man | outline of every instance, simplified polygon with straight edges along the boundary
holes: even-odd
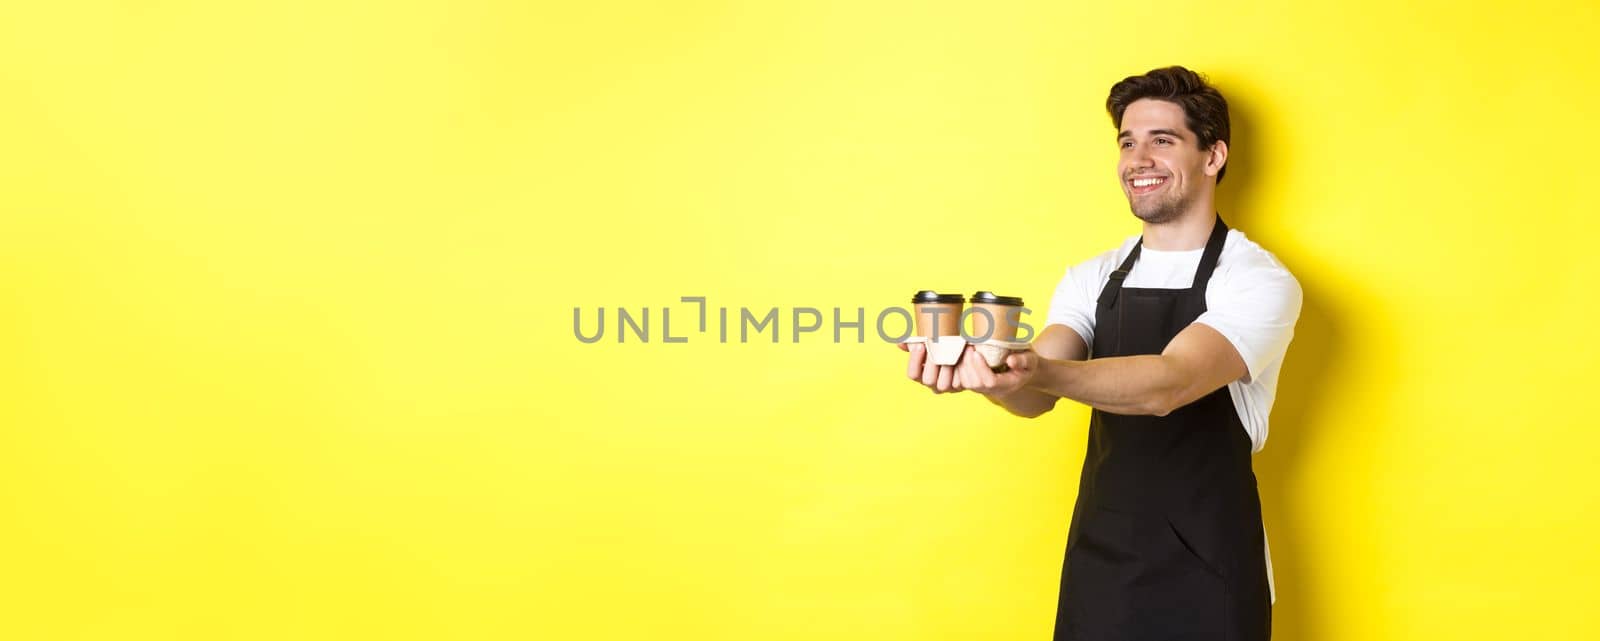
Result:
[[[1008,355],[1006,373],[993,373],[970,345],[956,366],[933,366],[920,345],[911,345],[908,375],[939,392],[971,389],[1016,415],[1036,418],[1064,397],[1093,407],[1088,445],[1066,547],[1054,636],[1055,640],[1264,640],[1270,638],[1271,571],[1251,457],[1264,443],[1279,370],[1299,313],[1302,293],[1296,280],[1271,254],[1223,222],[1213,203],[1228,157],[1229,125],[1225,98],[1192,70],[1169,66],[1114,84],[1107,102],[1120,150],[1117,171],[1133,214],[1143,222],[1143,235],[1067,270],[1052,298],[1046,326],[1027,351]]]

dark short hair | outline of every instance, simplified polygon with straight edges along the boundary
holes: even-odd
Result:
[[[1120,131],[1123,114],[1129,105],[1140,99],[1155,99],[1175,103],[1184,110],[1187,127],[1197,135],[1199,149],[1209,149],[1217,140],[1229,145],[1230,129],[1227,104],[1222,94],[1199,74],[1181,66],[1172,66],[1152,70],[1142,75],[1126,77],[1111,88],[1106,105],[1115,127]],[[1225,165],[1218,173],[1216,180],[1220,183],[1226,169]]]

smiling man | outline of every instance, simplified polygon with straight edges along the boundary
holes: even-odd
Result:
[[[908,375],[938,392],[972,390],[1018,416],[1039,417],[1064,398],[1092,406],[1087,450],[1066,545],[1054,638],[1094,641],[1269,639],[1273,594],[1270,560],[1250,456],[1264,445],[1279,370],[1301,308],[1302,292],[1297,282],[1275,257],[1237,230],[1229,230],[1214,207],[1214,197],[1228,161],[1229,119],[1224,97],[1192,70],[1170,66],[1114,84],[1107,102],[1120,153],[1117,169],[1120,184],[1144,231],[1111,250],[1067,269],[1052,298],[1046,326],[1028,351],[1008,355],[1006,373],[993,373],[970,346],[956,366],[933,366],[919,345],[911,345]]]

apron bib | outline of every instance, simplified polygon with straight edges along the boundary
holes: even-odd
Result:
[[[1067,542],[1054,635],[1055,641],[1264,641],[1270,638],[1270,601],[1260,506],[1251,461],[1251,443],[1225,386],[1163,417],[1120,415],[1096,410],[1092,412],[1087,449]],[[1219,215],[1189,289],[1142,289],[1121,286],[1140,255],[1142,239],[1108,280],[1098,300],[1092,358],[1160,354],[1171,340],[1205,311],[1205,289],[1218,261],[1228,230]]]

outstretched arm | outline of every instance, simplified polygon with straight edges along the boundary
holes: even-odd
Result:
[[[1087,355],[1087,346],[1077,332],[1063,325],[1048,325],[1031,344],[1032,352],[1043,358],[1060,361],[1082,361]],[[1038,388],[1024,386],[1001,392],[982,392],[987,399],[1015,415],[1030,418],[1039,416],[1053,409],[1060,396]],[[969,347],[958,368],[970,362],[970,367],[990,371],[982,357]],[[971,376],[958,375],[957,380],[963,383]]]
[[[1160,354],[1083,360],[1058,360],[1032,352],[1019,352],[1008,357],[1009,372],[995,375],[985,367],[959,367],[964,386],[989,396],[1013,397],[1020,389],[1029,388],[1050,396],[1068,398],[1101,410],[1119,414],[1164,416],[1247,374],[1245,362],[1234,347],[1221,333],[1203,324],[1195,323],[1181,331]]]

